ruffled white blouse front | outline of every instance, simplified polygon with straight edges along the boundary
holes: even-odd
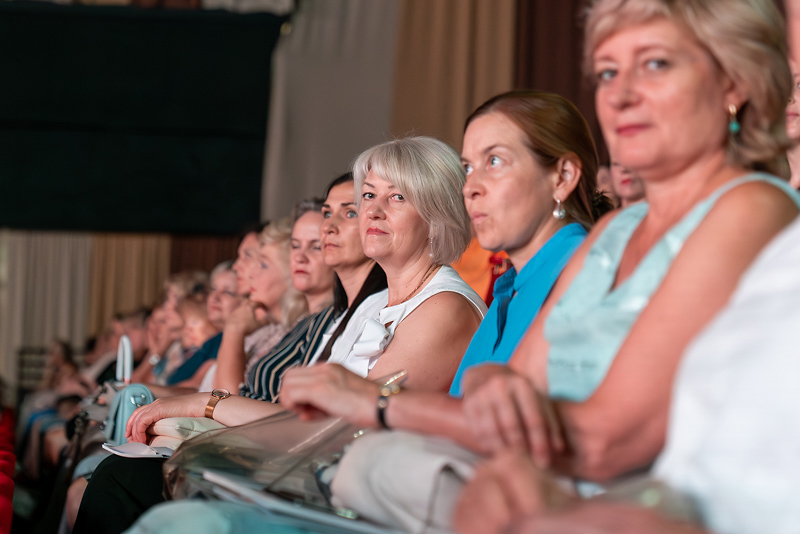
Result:
[[[395,330],[403,320],[421,304],[430,297],[441,292],[449,291],[461,294],[474,305],[482,318],[486,312],[485,303],[460,277],[455,270],[448,266],[443,266],[417,295],[407,301],[387,308],[388,296],[387,289],[368,298],[363,302],[339,339],[334,343],[329,362],[339,364],[356,374],[365,378],[393,338]],[[338,324],[338,320],[330,329],[332,333]]]

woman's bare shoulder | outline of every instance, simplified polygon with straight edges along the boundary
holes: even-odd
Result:
[[[700,224],[692,237],[694,241],[732,239],[737,247],[746,246],[747,241],[763,244],[791,222],[798,214],[798,207],[795,201],[783,190],[770,183],[754,180],[735,187],[720,197]]]
[[[796,214],[798,210],[797,204],[786,191],[771,183],[764,181],[749,181],[734,187],[721,196],[712,209],[712,212],[721,212],[739,216],[747,214],[751,214],[759,216],[768,215],[770,210],[781,210]]]
[[[482,317],[478,312],[474,304],[465,296],[459,293],[452,291],[442,291],[431,296],[421,303],[406,319],[406,321],[411,320],[415,322],[420,321],[428,322],[433,324],[440,323],[454,322],[461,323],[465,321],[470,323],[469,319],[475,317],[479,323]]]

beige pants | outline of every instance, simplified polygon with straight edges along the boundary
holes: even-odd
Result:
[[[366,518],[410,532],[419,533],[449,533],[452,514],[463,485],[472,477],[479,457],[447,440],[399,431],[370,432],[355,440],[343,457],[332,483],[334,503],[356,511]]]

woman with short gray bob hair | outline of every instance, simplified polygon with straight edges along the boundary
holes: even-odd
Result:
[[[461,192],[465,182],[464,170],[459,156],[451,147],[435,138],[420,136],[389,141],[368,149],[358,157],[353,166],[355,180],[356,202],[360,207],[362,187],[370,171],[392,183],[417,210],[430,229],[429,234],[432,258],[435,264],[447,265],[457,261],[466,249],[471,238],[470,223]]]

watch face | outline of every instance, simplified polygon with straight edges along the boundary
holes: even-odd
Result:
[[[224,389],[215,389],[210,393],[214,396],[220,398],[220,399],[225,398],[231,395],[230,392]]]

